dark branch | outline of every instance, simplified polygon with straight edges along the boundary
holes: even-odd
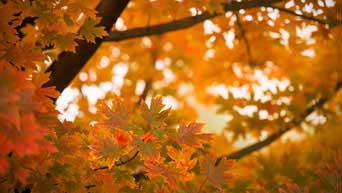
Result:
[[[236,12],[234,12],[234,13],[236,17],[236,21],[239,28],[240,34],[244,42],[246,50],[247,56],[248,61],[250,65],[254,66],[255,64],[253,59],[251,50],[249,42],[247,38],[245,29],[243,25],[240,20],[239,14]]]
[[[78,45],[76,48],[76,53],[67,52],[63,52],[59,55],[57,60],[48,68],[47,72],[51,72],[50,79],[43,87],[56,86],[57,90],[61,92],[68,86],[73,79],[87,62],[89,59],[95,52],[103,41],[103,39],[97,38],[95,43],[90,43],[84,40],[77,40]],[[108,33],[117,19],[128,4],[129,0],[102,0],[96,8],[97,14],[101,19],[98,26],[103,26]]]
[[[147,80],[143,91],[141,95],[140,95],[138,100],[136,104],[137,108],[141,103],[142,101],[146,100],[146,98],[148,94],[148,92],[152,89],[152,85],[153,81],[151,80]]]
[[[103,166],[101,167],[99,167],[92,170],[96,171],[103,170],[110,168],[107,166]]]
[[[114,165],[117,166],[125,165],[126,164],[135,159],[139,153],[139,150],[137,150],[134,154],[134,155],[130,157],[126,160],[122,160],[122,157],[120,157],[118,161],[115,161]],[[110,167],[106,166],[101,166],[103,167],[95,168],[94,171],[95,171],[107,169]]]
[[[295,119],[286,125],[286,127],[271,135],[265,139],[261,141],[241,149],[226,156],[227,159],[240,159],[267,146],[275,141],[288,131],[300,125],[305,118],[316,110],[322,108],[324,104],[338,92],[338,90],[342,88],[342,82],[338,82],[336,85],[333,95],[327,97],[323,97],[316,101],[314,104],[307,108],[299,118]],[[221,157],[216,161],[216,165],[218,165],[220,161],[223,157]]]
[[[104,41],[118,41],[135,38],[146,36],[163,34],[163,33],[185,29],[191,27],[208,19],[221,15],[217,13],[210,13],[206,11],[199,15],[187,17],[185,18],[170,22],[147,27],[140,27],[124,31],[118,31],[112,32],[108,38]],[[237,11],[243,9],[248,9],[265,6],[269,6],[274,3],[280,2],[283,0],[254,0],[252,1],[232,2],[228,4],[223,4],[224,11]]]
[[[152,88],[153,84],[153,80],[151,77],[150,79],[146,79],[145,82],[145,86],[143,91],[136,103],[136,107],[140,107],[138,106],[142,103],[141,102],[146,100],[148,94]],[[152,60],[151,65],[154,68],[155,63],[157,59],[157,52],[156,50],[152,50],[151,53]]]
[[[130,157],[130,158],[126,160],[122,160],[122,158],[118,159],[120,160],[115,162],[115,166],[119,166],[124,165],[135,159],[139,153],[139,151],[137,150],[134,155]]]
[[[111,33],[109,37],[104,40],[107,41],[119,41],[136,38],[153,35],[158,35],[169,32],[185,29],[193,26],[204,21],[204,20],[212,18],[221,15],[216,13],[210,14],[209,12],[205,12],[199,15],[188,17],[178,20],[166,23],[156,25],[147,27],[140,27],[124,31],[116,31]],[[316,22],[322,24],[327,24],[333,27],[337,26],[342,24],[341,20],[332,19],[328,20],[324,20],[309,16],[296,13],[293,11],[281,7],[275,6],[270,5],[281,1],[282,0],[273,0],[271,1],[254,1],[234,2],[224,5],[225,11],[237,11],[241,9],[249,9],[263,6],[268,7],[274,8],[292,15],[298,16],[298,17]]]
[[[302,14],[297,13],[294,11],[281,7],[269,5],[268,7],[270,7],[274,9],[278,9],[278,10],[289,14],[292,15],[299,17],[303,19],[308,20],[321,24],[325,25],[329,25],[330,27],[334,27],[342,24],[342,20],[333,19],[325,20],[310,16]]]

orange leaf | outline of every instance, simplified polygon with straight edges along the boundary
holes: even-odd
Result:
[[[172,159],[176,162],[176,166],[178,169],[187,170],[192,169],[195,165],[197,161],[196,159],[191,159],[191,155],[192,155],[194,151],[192,148],[188,147],[182,148],[182,150],[180,151],[171,146],[167,146],[167,153],[171,159]]]
[[[194,147],[202,147],[202,143],[205,142],[209,142],[212,138],[212,134],[205,134],[201,133],[201,129],[202,130],[204,124],[202,123],[194,122],[190,123],[187,127],[182,121],[178,130],[178,138],[176,138],[176,140],[178,143],[188,145]]]
[[[101,103],[99,106],[100,111],[107,117],[107,119],[98,123],[100,125],[102,125],[109,128],[113,128],[126,131],[125,130],[126,126],[127,126],[128,118],[128,112],[122,101],[118,98],[115,98],[113,101],[113,109],[110,109],[105,103]]]
[[[154,126],[157,127],[161,127],[164,125],[164,121],[167,116],[168,116],[170,109],[163,110],[165,106],[166,105],[162,104],[162,97],[155,97],[157,98],[153,98],[151,101],[150,107],[148,107],[146,103],[141,103],[140,110],[141,108],[143,118],[149,123]]]
[[[201,168],[202,174],[206,176],[211,183],[216,187],[219,188],[224,184],[231,181],[234,177],[228,170],[229,170],[234,166],[235,162],[234,160],[228,160],[224,157],[216,167],[215,164],[217,159],[212,154],[208,154],[208,156],[203,160],[201,164]]]
[[[155,156],[147,156],[142,159],[144,159],[144,163],[146,167],[145,171],[146,171],[148,176],[151,178],[161,176],[170,187],[174,188],[178,188],[177,181],[177,172],[176,168],[170,167],[165,163],[164,162],[165,158],[161,157],[159,153]]]

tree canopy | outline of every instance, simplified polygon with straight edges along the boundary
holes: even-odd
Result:
[[[0,0],[0,193],[4,192],[117,192],[202,193],[206,192],[253,193],[341,193],[342,188],[342,66],[340,62],[342,53],[342,1],[337,0],[97,0]]]

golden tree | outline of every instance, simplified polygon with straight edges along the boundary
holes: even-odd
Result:
[[[1,0],[0,8],[0,192],[198,192],[222,192],[337,193],[342,192],[342,92],[342,66],[340,62],[342,53],[342,2],[338,0],[242,0],[238,1],[206,0],[85,0]]]

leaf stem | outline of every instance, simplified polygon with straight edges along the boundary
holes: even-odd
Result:
[[[199,188],[197,193],[199,193],[203,190],[202,189],[207,181],[208,179],[208,177],[205,177],[205,178],[202,182]]]

